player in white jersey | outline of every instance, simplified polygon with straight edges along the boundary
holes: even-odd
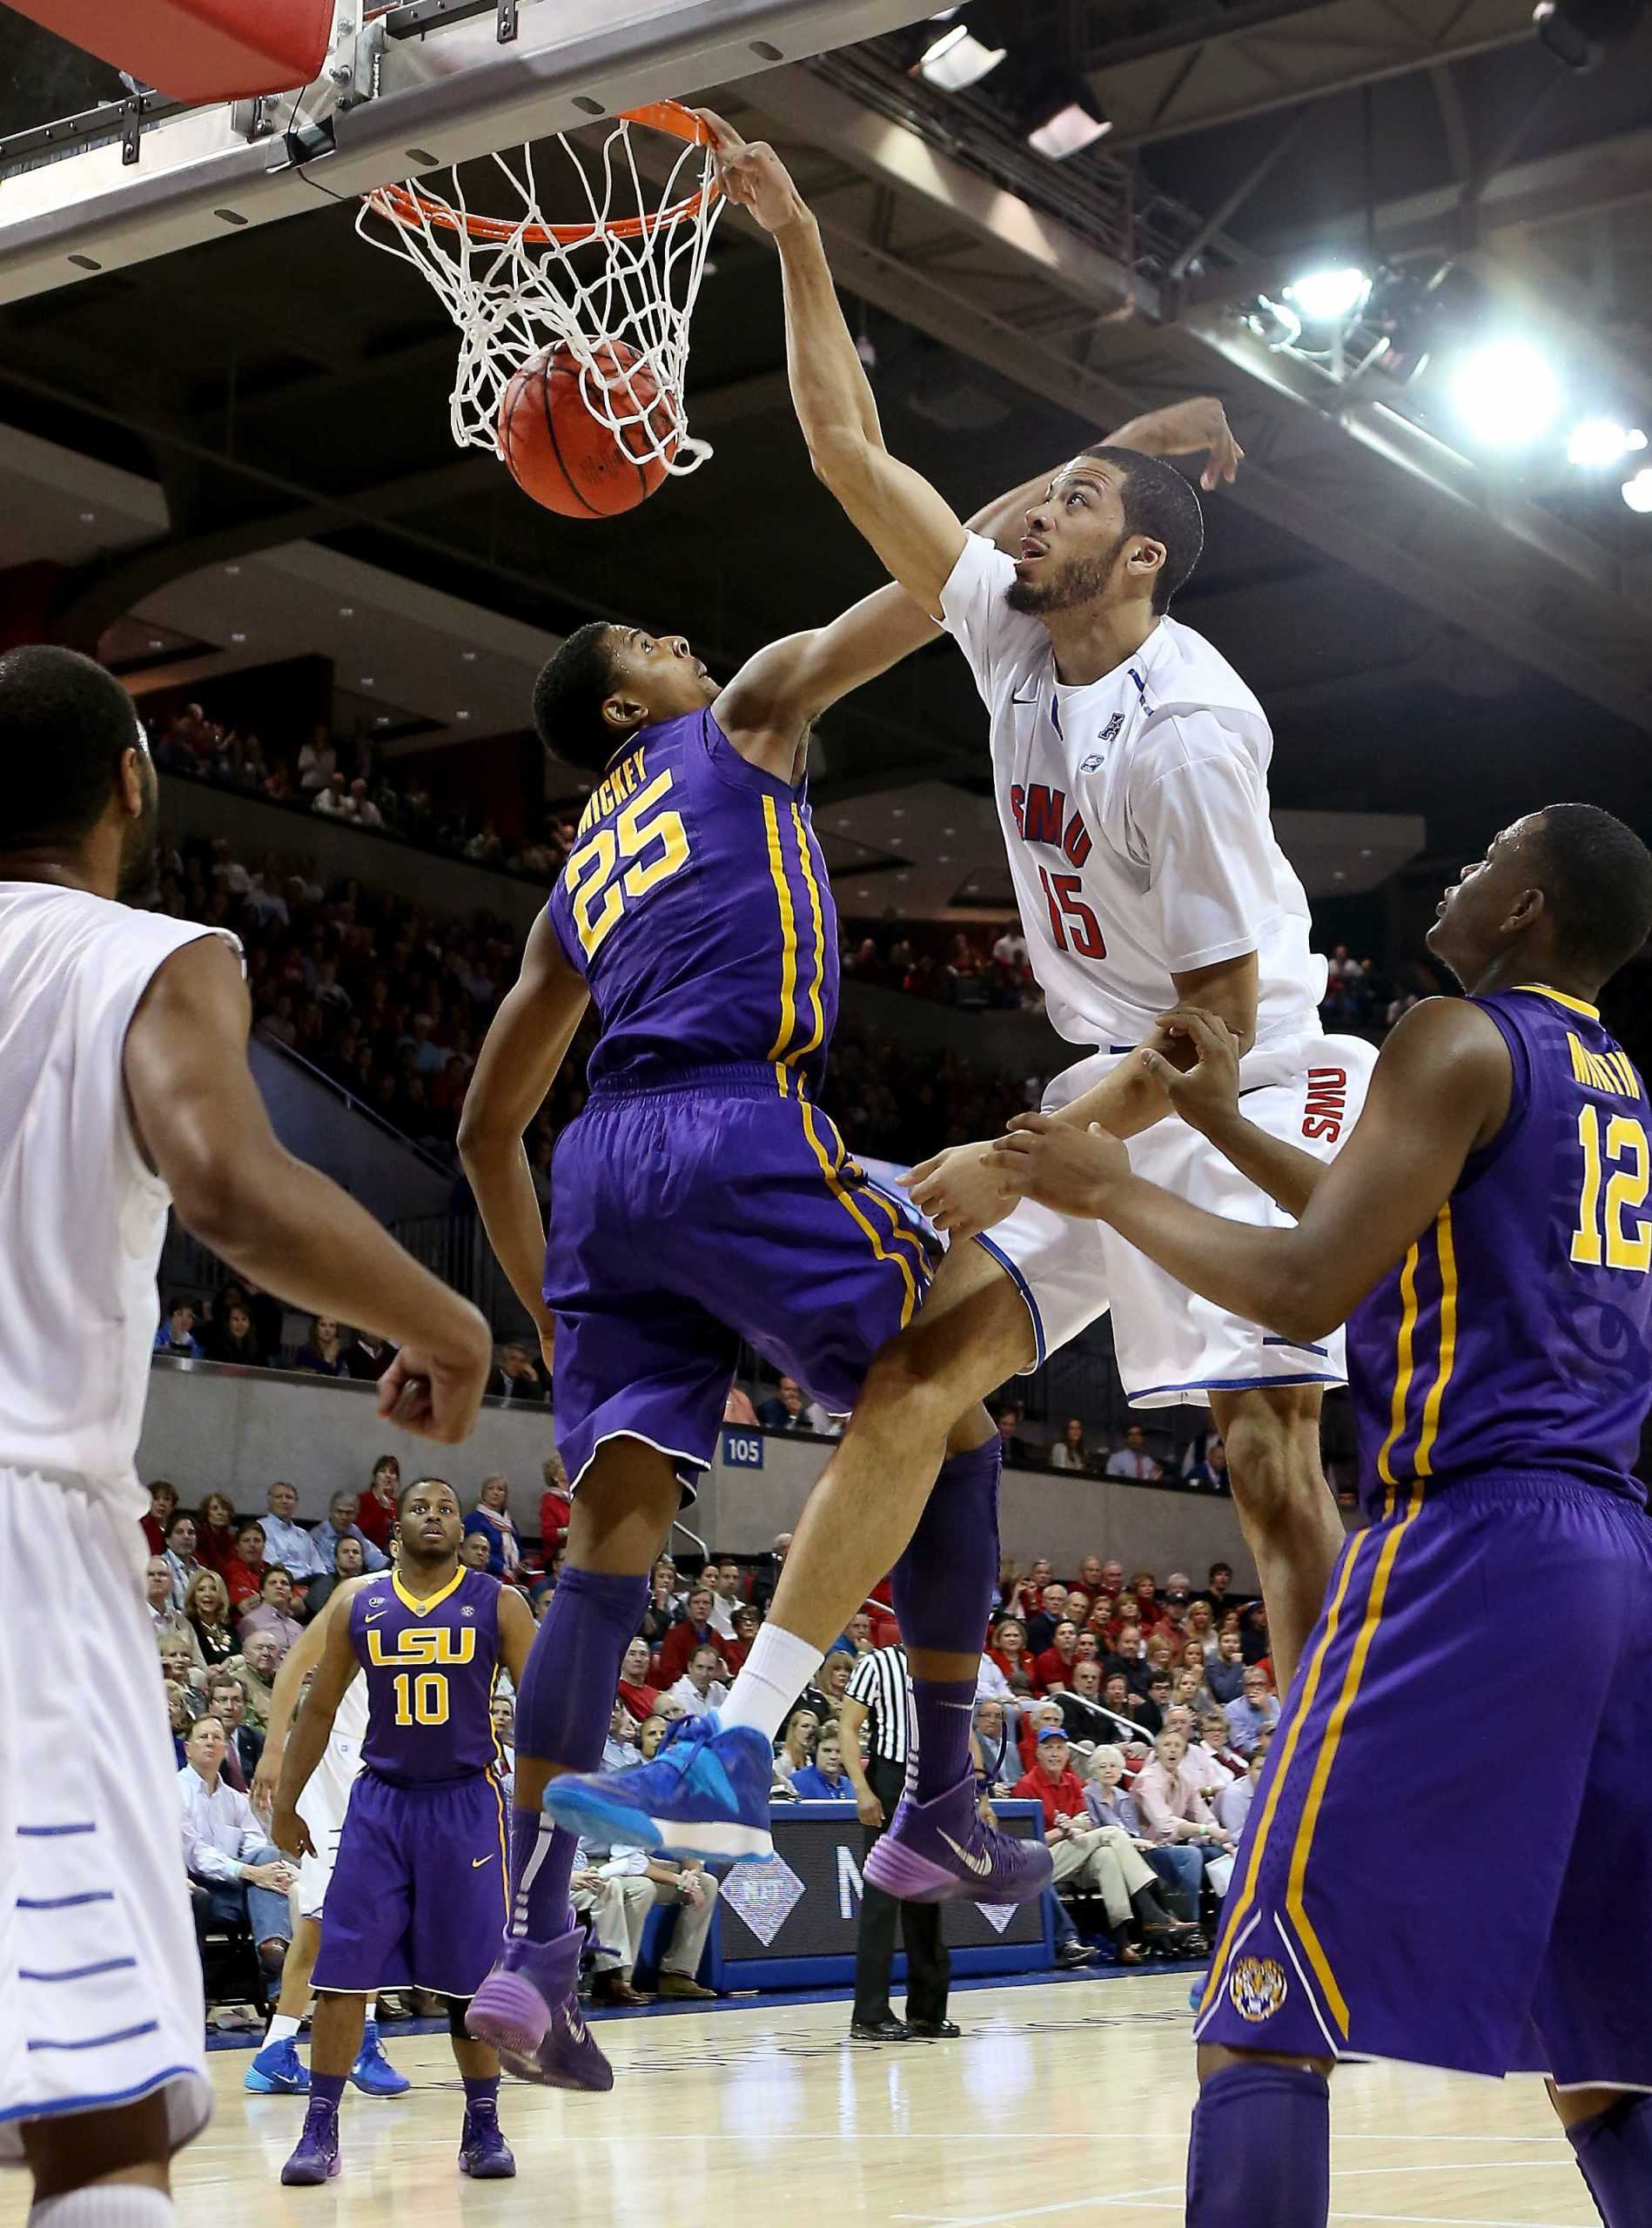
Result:
[[[32,2170],[37,2219],[57,2228],[169,2228],[171,2154],[200,2131],[209,2112],[199,1967],[178,1852],[176,1771],[140,1586],[142,1493],[133,1469],[158,1310],[155,1279],[170,1204],[191,1231],[239,1271],[306,1310],[354,1322],[402,1345],[379,1389],[379,1410],[424,1436],[451,1443],[471,1426],[492,1356],[483,1319],[416,1264],[338,1188],[284,1152],[272,1132],[245,1056],[250,1008],[234,940],[119,903],[153,889],[158,782],[131,699],[91,660],[30,646],[0,655],[0,2161]]]
[[[1245,1050],[1247,1111],[1258,1124],[1327,1153],[1357,1114],[1370,1050],[1322,1038],[1317,1013],[1326,969],[1309,954],[1306,903],[1271,833],[1266,780],[1272,740],[1256,699],[1208,644],[1162,615],[1203,540],[1199,501],[1187,481],[1159,460],[1107,447],[1075,459],[1031,508],[1019,561],[988,550],[921,477],[890,457],[811,215],[771,148],[745,146],[720,118],[707,117],[725,191],[775,237],[782,258],[790,386],[814,466],[898,581],[961,641],[991,711],[995,787],[1037,967],[1058,1028],[1092,1051],[1056,1083],[1047,1103],[1078,1136],[1093,1121],[1132,1143],[1132,1162],[1166,1186],[1227,1215],[1266,1223],[1280,1211],[1184,1124],[1137,1047],[1193,1065],[1166,1012],[1194,1003],[1230,1023]],[[1342,1528],[1319,1464],[1319,1413],[1325,1385],[1341,1381],[1340,1345],[1272,1339],[1195,1299],[1106,1230],[1011,1201],[987,1141],[942,1153],[918,1171],[914,1195],[955,1241],[920,1312],[876,1361],[848,1429],[801,1520],[765,1631],[766,1664],[785,1659],[790,1688],[877,1578],[890,1570],[911,1665],[920,1774],[868,1864],[868,1881],[914,1900],[977,1893],[992,1857],[975,1849],[966,1741],[981,1636],[973,1606],[996,1570],[997,1458],[978,1401],[1112,1306],[1120,1372],[1133,1399],[1212,1406],[1267,1602],[1275,1662],[1286,1678],[1316,1614]],[[742,1670],[699,1758],[627,1797],[644,1824],[691,1854],[712,1848],[755,1778],[766,1672],[755,1660]],[[619,1777],[551,1783],[546,1803],[557,1817],[622,1799]],[[1233,474],[1239,454],[1217,411],[1206,481]],[[978,1419],[985,1437],[977,1466],[961,1459]]]
[[[312,1996],[311,1980],[320,1943],[325,1907],[351,1793],[361,1769],[367,1718],[366,1682],[358,1681],[345,1689],[323,1755],[301,1793],[297,1807],[312,1845],[300,1856],[297,1889],[298,1916],[283,1967],[279,1997],[264,2043],[244,2076],[244,2087],[254,2094],[307,2094],[309,2076],[298,2055],[297,2038]],[[287,1735],[307,1678],[320,1661],[332,1619],[347,1614],[350,1594],[340,1587],[284,1657],[272,1689],[265,1738],[251,1793],[253,1807],[267,1818],[272,1815]],[[412,2084],[388,2063],[379,2035],[374,1999],[367,1999],[363,2041],[348,2077],[361,2092],[379,2096],[400,2096]]]

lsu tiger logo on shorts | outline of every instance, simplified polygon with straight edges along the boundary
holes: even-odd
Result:
[[[1273,1959],[1246,1957],[1238,1962],[1232,1969],[1228,1989],[1231,2002],[1240,2017],[1249,2023],[1263,2023],[1282,2007],[1287,1990],[1287,1978],[1283,1968]]]

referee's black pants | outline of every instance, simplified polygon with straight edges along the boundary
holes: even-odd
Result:
[[[941,1938],[941,1906],[901,1901],[869,1884],[864,1887],[857,1941],[853,2017],[856,2023],[876,2023],[890,2017],[890,1990],[897,1911],[908,1965],[905,2017],[935,2023],[945,2018],[950,1974],[950,1957]],[[886,1821],[892,1819],[904,1788],[906,1767],[871,1757],[866,1766],[867,1781],[882,1802]],[[884,1829],[867,1829],[864,1851],[869,1854]]]

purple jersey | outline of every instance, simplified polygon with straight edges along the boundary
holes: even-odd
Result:
[[[573,850],[548,908],[566,957],[588,983],[602,1023],[588,1078],[645,1083],[668,1071],[718,1063],[766,1063],[817,1084],[836,1015],[839,981],[836,914],[805,794],[744,761],[706,709],[641,730],[588,801]]]
[[[366,1680],[369,1724],[362,1748],[363,1762],[381,1778],[404,1788],[451,1782],[494,1768],[500,1757],[489,1708],[499,1662],[498,1581],[462,1567],[455,1577],[427,1601],[413,1596],[392,1572],[362,1587],[350,1604],[349,1635]]]
[[[1512,1058],[1513,1086],[1508,1117],[1496,1138],[1468,1158],[1448,1201],[1403,1261],[1357,1309],[1348,1323],[1349,1378],[1360,1428],[1367,1507],[1375,1514],[1413,1480],[1489,1471],[1564,1473],[1645,1503],[1645,1489],[1630,1475],[1652,1392],[1651,1114],[1643,1082],[1588,1003],[1534,985],[1474,1000],[1499,1027]]]

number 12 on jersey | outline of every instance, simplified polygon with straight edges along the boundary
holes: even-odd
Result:
[[[1615,1114],[1606,1122],[1603,1156],[1601,1114],[1595,1105],[1587,1103],[1581,1110],[1577,1124],[1584,1165],[1578,1225],[1571,1238],[1571,1259],[1580,1265],[1647,1273],[1652,1270],[1652,1222],[1642,1213],[1652,1183],[1652,1150],[1640,1120]],[[1602,1211],[1603,1160],[1613,1171],[1604,1182],[1604,1207]]]
[[[1096,916],[1078,894],[1082,889],[1082,877],[1076,874],[1051,874],[1041,865],[1038,871],[1049,914],[1051,933],[1058,949],[1086,959],[1099,960],[1106,956],[1106,948]]]

